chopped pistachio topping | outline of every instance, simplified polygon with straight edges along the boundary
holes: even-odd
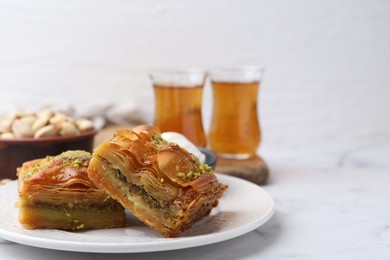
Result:
[[[150,142],[158,148],[162,146],[166,143],[168,143],[160,136],[153,136],[153,140]]]
[[[25,178],[29,178],[33,176],[35,174],[39,172],[55,161],[64,159],[63,168],[65,167],[69,167],[69,166],[77,169],[79,168],[88,167],[89,162],[91,158],[91,154],[89,152],[78,150],[74,151],[68,151],[64,152],[57,156],[48,156],[35,165],[31,167],[29,167],[26,171]],[[52,176],[53,179],[55,179],[55,176]]]
[[[32,176],[38,172],[42,169],[46,167],[49,163],[53,161],[53,157],[52,156],[48,156],[43,160],[41,161],[37,164],[33,166],[28,168],[25,175],[25,178],[28,178]]]
[[[212,168],[208,165],[200,163],[191,168],[193,169],[186,173],[180,172],[176,175],[183,180],[187,181],[194,180],[198,178],[202,175],[207,174],[213,174],[213,172]]]
[[[108,193],[104,192],[104,201],[105,201],[111,198],[111,197]]]
[[[180,166],[176,164],[176,171],[178,171],[177,176],[180,179],[184,181],[189,181],[194,180],[200,177],[201,175],[206,174],[213,174],[213,170],[210,166],[205,164],[201,164],[198,157],[184,149],[184,148],[179,147],[181,146],[177,144],[176,143],[167,141],[160,136],[156,135],[154,135],[152,140],[151,143],[156,146],[157,149],[161,148],[163,145],[167,145],[173,149],[176,150],[182,149],[188,152],[190,156],[190,162],[191,160],[194,164],[190,171],[186,172],[180,172]],[[165,179],[160,179],[160,182],[163,183]],[[180,162],[177,163],[180,164]]]
[[[195,176],[194,175],[192,171],[191,171],[186,174],[186,178],[191,179]]]

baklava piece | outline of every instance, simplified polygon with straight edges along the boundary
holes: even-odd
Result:
[[[118,201],[139,219],[165,237],[177,237],[185,230],[191,227],[194,223],[210,213],[211,209],[217,205],[227,186],[219,183],[210,166],[200,163],[198,158],[176,144],[165,141],[161,136],[160,130],[153,126],[140,126],[130,130],[118,130],[113,138],[102,143],[95,149],[88,170],[89,177],[97,186],[103,188],[110,196]]]
[[[19,200],[17,204],[19,208],[19,221],[26,229],[53,229],[70,230],[91,229],[112,228],[125,226],[125,216],[124,209],[119,203],[114,200],[102,189],[98,189],[88,177],[87,172],[87,168],[91,157],[90,153],[83,151],[68,151],[56,156],[51,156],[26,162],[17,170],[18,176],[18,182]]]

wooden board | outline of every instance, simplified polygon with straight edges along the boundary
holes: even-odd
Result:
[[[246,159],[239,160],[235,159],[230,159],[218,157],[216,168],[216,172],[225,174],[245,179],[256,184],[261,185],[266,184],[269,175],[269,171],[268,167],[265,162],[261,157],[257,156],[253,156],[253,157]]]

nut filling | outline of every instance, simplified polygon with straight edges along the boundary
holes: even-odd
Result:
[[[127,181],[126,177],[119,171],[121,170],[116,169],[115,177],[122,182],[128,187],[128,190],[131,194],[139,196],[147,203],[149,207],[157,209],[164,211],[165,214],[170,215],[169,208],[169,202],[161,201],[163,200],[158,200],[149,194],[148,193],[145,189],[134,184],[128,184]]]

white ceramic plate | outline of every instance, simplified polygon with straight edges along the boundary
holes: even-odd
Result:
[[[14,207],[17,199],[17,182],[14,181],[0,187],[0,237],[4,239],[18,243],[37,247],[70,251],[105,253],[124,253],[149,252],[170,250],[187,248],[220,242],[242,235],[257,228],[269,220],[274,211],[274,203],[272,197],[260,187],[247,181],[217,173],[220,182],[230,185],[217,207],[210,214],[184,233],[178,238],[164,238],[136,219],[128,213],[128,226],[124,228],[95,230],[72,232],[57,230],[25,230],[18,221],[18,209]]]

